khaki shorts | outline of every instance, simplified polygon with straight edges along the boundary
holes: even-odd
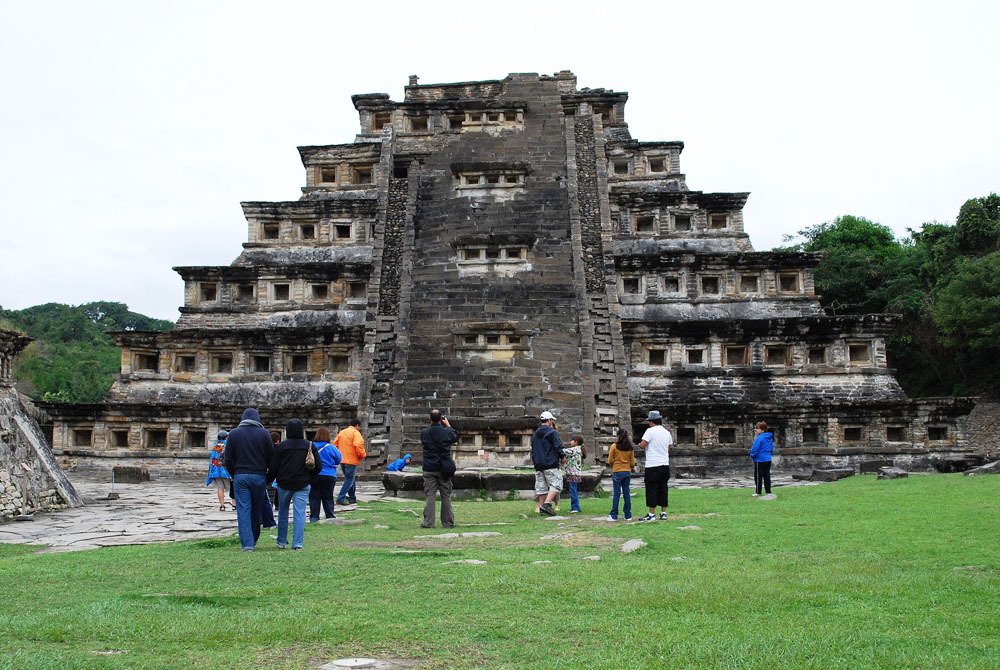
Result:
[[[550,490],[554,490],[558,492],[562,490],[563,475],[559,467],[535,472],[535,492],[536,496],[542,496],[547,494]]]
[[[229,479],[219,477],[212,479],[211,483],[211,487],[215,489],[224,491],[228,490],[229,486]]]

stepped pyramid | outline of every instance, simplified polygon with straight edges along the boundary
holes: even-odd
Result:
[[[243,253],[228,267],[175,267],[185,282],[184,305],[174,331],[115,333],[122,350],[121,372],[104,404],[51,406],[55,452],[82,465],[105,467],[124,459],[162,469],[199,469],[217,429],[234,427],[244,407],[257,406],[266,425],[279,431],[292,416],[336,429],[358,414],[371,447],[366,467],[375,468],[405,452],[419,456],[419,433],[431,408],[443,410],[460,433],[458,465],[516,466],[529,460],[529,437],[542,410],[552,410],[564,435],[581,433],[594,459],[605,453],[619,425],[642,432],[649,409],[660,410],[675,437],[674,463],[716,469],[744,467],[756,420],[772,424],[781,457],[789,467],[853,464],[872,457],[913,463],[938,452],[965,450],[970,399],[906,399],[886,362],[885,337],[897,325],[894,316],[828,317],[814,294],[815,254],[753,251],[741,213],[749,194],[690,191],[680,165],[681,141],[640,142],[631,137],[624,117],[627,93],[577,87],[576,76],[565,70],[554,75],[512,74],[501,80],[422,85],[412,76],[400,103],[381,93],[352,96],[362,126],[353,143],[299,147],[306,181],[298,201],[242,203],[249,230]]]

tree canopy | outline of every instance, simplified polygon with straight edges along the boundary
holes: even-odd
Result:
[[[890,228],[862,217],[846,216],[799,231],[800,240],[786,249],[823,252],[823,259],[816,271],[816,287],[824,307],[834,314],[859,314],[888,311],[903,315],[902,328],[887,340],[888,351],[904,389],[913,396],[977,393],[994,394],[1000,374],[1000,196],[994,193],[985,197],[970,199],[961,207],[954,226],[932,222],[926,223],[903,239],[896,239]]]
[[[170,330],[173,323],[132,312],[123,303],[99,301],[77,306],[49,303],[20,310],[0,310],[0,321],[36,339],[18,358],[15,364],[15,379],[20,390],[35,399],[69,402],[98,402],[104,398],[119,368],[120,352],[108,333],[120,330]]]

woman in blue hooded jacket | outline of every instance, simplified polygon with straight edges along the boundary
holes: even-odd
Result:
[[[750,452],[750,456],[754,464],[754,474],[755,490],[754,497],[761,495],[762,484],[767,495],[771,493],[771,484],[770,471],[772,463],[773,441],[773,434],[768,432],[768,425],[763,421],[756,424],[756,435]]]
[[[310,522],[318,522],[320,518],[320,508],[321,504],[327,519],[335,518],[333,493],[336,485],[337,473],[337,466],[342,462],[342,453],[330,442],[331,434],[327,426],[321,426],[315,433],[314,442],[319,454],[322,467],[312,482],[309,497]]]

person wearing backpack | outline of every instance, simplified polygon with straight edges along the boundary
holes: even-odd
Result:
[[[286,439],[276,447],[267,474],[267,481],[277,480],[278,490],[277,547],[287,548],[288,520],[289,502],[292,506],[293,524],[292,550],[301,550],[303,546],[306,508],[310,490],[310,482],[315,474],[321,470],[321,458],[314,444],[305,438],[301,420],[296,418],[288,421],[286,425]]]
[[[320,509],[321,505],[327,519],[335,518],[333,498],[337,475],[337,466],[342,462],[342,455],[335,445],[330,443],[331,433],[325,425],[317,429],[314,440],[321,463],[321,469],[312,481],[309,496],[310,522],[318,522],[320,518]]]

